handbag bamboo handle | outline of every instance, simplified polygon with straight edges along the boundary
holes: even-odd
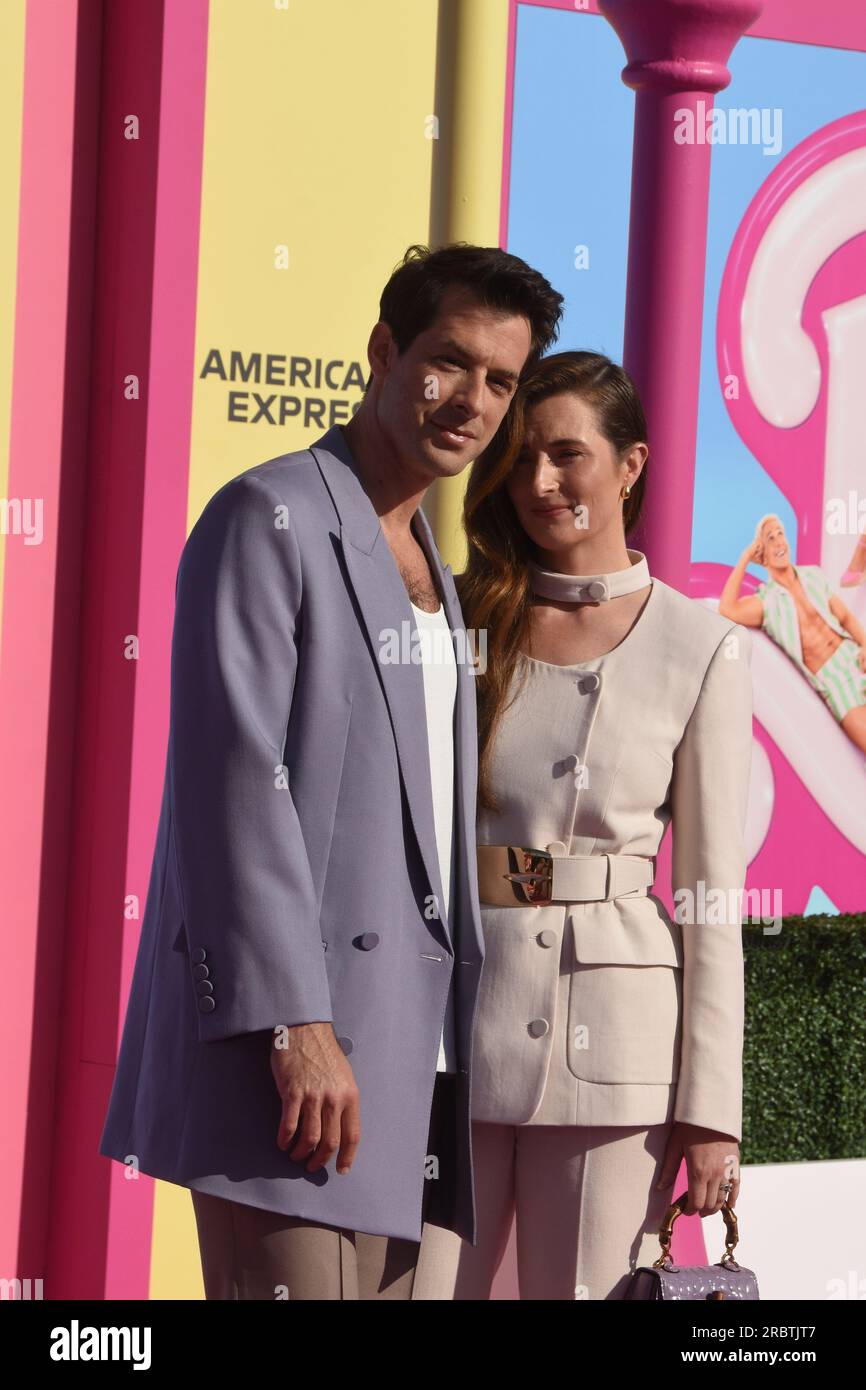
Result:
[[[668,1208],[659,1233],[659,1240],[661,1247],[661,1254],[653,1263],[654,1268],[661,1267],[670,1256],[670,1249],[673,1225],[675,1221],[683,1212],[688,1200],[688,1190],[679,1195]],[[733,1252],[738,1242],[738,1224],[736,1215],[725,1200],[721,1208],[721,1212],[726,1228],[725,1250],[721,1258],[720,1264],[733,1259]]]

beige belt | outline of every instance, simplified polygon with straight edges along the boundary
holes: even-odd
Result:
[[[477,852],[479,898],[482,904],[513,907],[561,902],[604,901],[628,895],[645,895],[654,878],[653,860],[645,857],[620,854],[581,856],[556,855],[541,849],[503,845],[478,845]]]

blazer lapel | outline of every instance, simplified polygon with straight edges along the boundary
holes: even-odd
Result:
[[[426,707],[422,666],[411,660],[413,616],[409,598],[374,508],[357,475],[353,457],[337,425],[311,448],[340,518],[340,537],[346,568],[368,637],[370,650],[388,707],[409,811],[431,890],[438,905],[444,943],[450,943],[449,927],[443,909],[443,895],[436,840],[427,740]]]
[[[476,679],[471,666],[472,655],[450,564],[443,566],[426,514],[419,508],[415,516],[417,533],[432,570],[437,577],[452,638],[456,645],[457,681],[455,718],[454,767],[455,806],[454,833],[457,850],[455,861],[456,881],[452,888],[452,904],[458,895],[466,906],[463,919],[472,923],[475,950],[465,939],[460,944],[460,954],[480,959],[483,954],[483,934],[477,909],[477,879],[474,871],[476,851],[477,749]],[[453,910],[450,915],[452,925],[458,920]],[[452,927],[452,941],[457,935]]]

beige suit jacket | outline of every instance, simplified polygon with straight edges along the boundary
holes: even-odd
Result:
[[[672,830],[673,918],[653,892],[600,902],[514,908],[482,906],[485,952],[473,1037],[472,1114],[475,1120],[515,1124],[648,1125],[677,1119],[741,1138],[743,1010],[741,896],[746,866],[743,840],[751,757],[751,637],[747,631],[657,579],[632,631],[612,652],[573,668],[536,663],[503,722],[493,753],[493,785],[504,794],[501,813],[478,815],[478,843],[544,847],[558,842],[575,855],[618,853],[655,857],[669,822]]]

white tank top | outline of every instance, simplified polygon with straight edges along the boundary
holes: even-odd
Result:
[[[444,606],[432,613],[412,605],[415,627],[418,633],[424,683],[429,760],[437,850],[444,901],[441,908],[447,918],[452,893],[454,864],[453,824],[454,820],[454,716],[457,685],[457,671],[453,640]],[[457,1067],[452,976],[436,1071],[456,1072]]]

